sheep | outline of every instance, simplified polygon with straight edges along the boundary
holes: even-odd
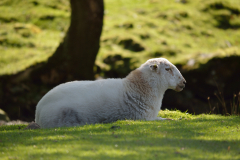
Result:
[[[99,123],[109,123],[114,121],[127,119],[132,120],[165,120],[166,118],[157,117],[159,111],[160,111],[164,94],[167,89],[172,89],[178,92],[182,91],[185,86],[186,81],[185,80],[177,68],[165,58],[155,58],[149,60],[138,68],[130,73],[126,78],[120,79],[105,79],[93,81],[75,81],[69,82],[59,85],[51,90],[45,95],[43,97],[36,106],[35,121],[42,128],[65,127]]]

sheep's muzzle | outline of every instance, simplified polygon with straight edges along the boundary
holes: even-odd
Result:
[[[175,90],[175,91],[179,92],[183,90],[183,88],[185,88],[186,81],[185,80],[183,81],[179,84],[177,86]]]

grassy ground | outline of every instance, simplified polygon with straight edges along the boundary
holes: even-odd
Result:
[[[230,0],[224,2],[220,0],[204,1],[189,1],[185,4],[167,0],[151,0],[147,1],[143,0],[136,0],[132,1],[120,0],[118,1],[110,0],[106,2],[105,26],[102,37],[102,47],[98,56],[97,62],[101,63],[104,59],[106,55],[119,54],[127,57],[131,57],[133,62],[137,61],[137,66],[150,58],[157,57],[163,57],[168,58],[172,63],[186,64],[190,58],[191,59],[195,60],[195,64],[199,63],[204,63],[211,58],[217,56],[224,56],[234,54],[240,54],[239,46],[240,40],[239,42],[240,31],[236,29],[240,23],[240,19],[239,15],[230,14],[233,18],[222,20],[221,18],[225,16],[223,12],[232,12],[228,9],[232,7],[239,11],[240,1]],[[126,41],[130,39],[134,42],[130,48],[120,44],[125,41],[129,45]],[[134,44],[138,44],[145,49],[141,51],[134,50]],[[220,10],[212,7],[219,3],[224,5]],[[230,26],[224,26],[224,22],[229,22]],[[221,17],[219,20],[217,16]]]
[[[234,116],[206,115],[199,115],[197,116],[177,111],[167,111],[160,111],[160,116],[176,119],[172,121],[118,121],[114,123],[106,124],[87,125],[79,127],[49,129],[31,130],[22,130],[26,126],[21,125],[9,126],[4,126],[0,127],[0,156],[2,160],[9,159],[124,159],[187,159],[240,159],[240,135],[239,133],[240,121],[239,117]],[[112,126],[117,126],[112,130]]]
[[[195,0],[189,0],[185,3],[178,2],[174,0],[117,0],[105,0],[105,10],[104,27],[101,39],[101,47],[96,62],[103,70],[114,69],[105,61],[108,56],[120,55],[123,58],[117,62],[115,68],[126,68],[131,70],[150,58],[157,57],[165,57],[174,63],[187,64],[191,58],[190,66],[197,66],[198,63],[204,63],[212,57],[221,56],[228,56],[234,54],[240,55],[239,41],[240,33],[239,29],[240,25],[240,1],[234,0],[213,0],[209,1]],[[0,74],[11,74],[23,70],[27,67],[38,62],[45,61],[54,51],[63,37],[69,25],[70,9],[68,0],[27,0],[23,1],[19,0],[1,0],[0,5]],[[129,61],[121,60],[129,57]]]
[[[60,41],[63,38],[69,24],[70,11],[69,4],[69,0],[59,0],[61,1],[53,0],[50,1],[46,0],[38,0],[34,1],[28,0],[24,1],[18,0],[2,0],[0,3],[0,12],[1,10],[0,20],[0,74],[11,74],[25,69],[25,68],[38,62],[45,61],[54,52]]]

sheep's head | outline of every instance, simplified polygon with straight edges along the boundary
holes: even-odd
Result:
[[[166,59],[164,58],[154,58],[156,59],[151,59],[146,62],[142,67],[146,68],[144,69],[150,68],[151,72],[151,74],[147,76],[152,76],[156,77],[163,87],[165,87],[165,89],[172,89],[178,92],[182,91],[185,86],[186,82],[179,70],[171,63]]]

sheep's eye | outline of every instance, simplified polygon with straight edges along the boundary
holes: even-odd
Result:
[[[165,68],[166,71],[170,71],[172,69],[169,68]]]

